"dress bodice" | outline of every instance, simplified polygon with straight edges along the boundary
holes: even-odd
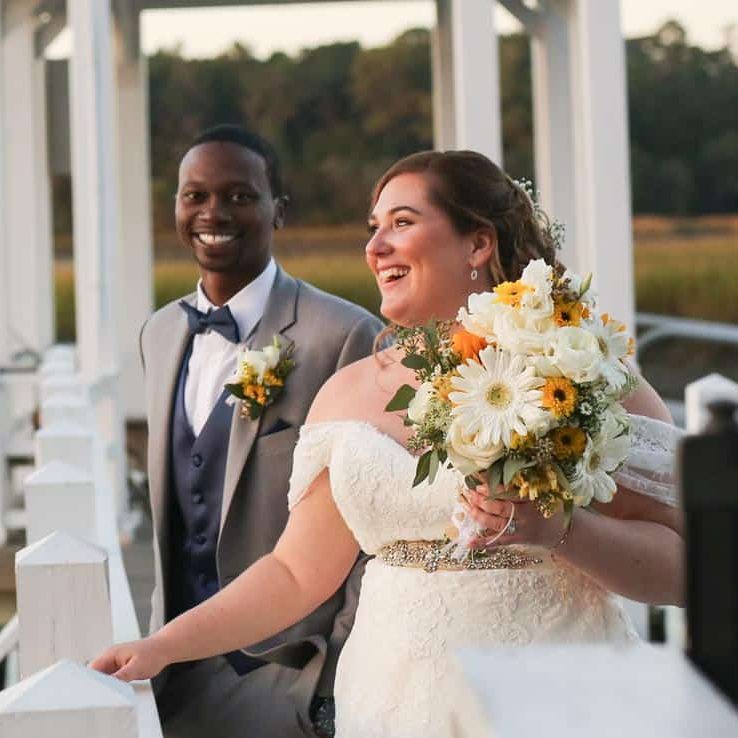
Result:
[[[384,545],[399,540],[432,540],[442,538],[450,523],[453,507],[464,477],[454,470],[440,468],[433,485],[424,482],[413,488],[417,458],[396,440],[367,422],[349,420],[310,424],[302,427],[294,456],[289,498],[290,509],[300,501],[323,468],[328,468],[332,493],[338,509],[364,551],[372,555]]]

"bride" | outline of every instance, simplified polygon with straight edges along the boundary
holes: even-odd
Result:
[[[460,475],[442,468],[432,486],[411,487],[417,460],[405,447],[408,430],[400,416],[383,411],[399,385],[414,382],[413,372],[401,365],[399,350],[390,348],[338,371],[319,392],[296,446],[289,498],[290,520],[276,547],[220,592],[144,640],[115,646],[96,659],[91,666],[126,680],[150,678],[170,663],[201,659],[259,643],[306,616],[336,591],[350,570],[360,549],[375,556],[366,568],[354,627],[341,655],[335,683],[337,737],[341,738],[443,738],[451,734],[451,715],[460,688],[454,676],[452,652],[456,647],[587,641],[625,642],[637,638],[616,594],[647,603],[681,604],[683,595],[681,524],[668,474],[674,442],[667,409],[645,380],[625,402],[634,419],[634,455],[620,475],[620,490],[611,503],[576,509],[569,529],[560,515],[546,520],[529,503],[487,499],[482,486],[464,500],[469,511],[490,537],[476,541],[479,547],[496,538],[490,556],[459,564],[441,555],[429,566],[427,557],[447,529],[458,494]],[[552,246],[539,226],[527,196],[500,169],[478,153],[460,151],[418,153],[396,163],[378,182],[373,196],[365,258],[381,290],[383,316],[405,327],[454,317],[470,293],[489,290],[502,280],[517,280],[530,258],[554,259]],[[636,458],[641,448],[660,458],[664,474],[653,473]]]

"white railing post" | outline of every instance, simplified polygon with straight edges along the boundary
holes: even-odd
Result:
[[[47,738],[52,735],[61,738],[140,738],[134,692],[131,686],[112,677],[104,675],[67,660],[62,660],[39,673],[0,693],[0,734],[5,738]]]
[[[94,475],[98,472],[95,457],[95,435],[89,428],[66,422],[58,422],[49,425],[38,431],[35,436],[36,448],[36,466],[41,467],[52,461],[60,461],[73,465]]]
[[[16,581],[20,634],[20,665],[23,678],[51,665],[62,657],[84,662],[90,660],[113,643],[113,633],[106,551],[89,543],[62,532],[56,532],[20,551],[16,556]]]
[[[51,461],[26,478],[24,485],[24,491],[26,514],[26,538],[30,545],[58,530],[91,542],[104,543],[98,534],[96,493],[93,479],[90,474],[61,461]]]

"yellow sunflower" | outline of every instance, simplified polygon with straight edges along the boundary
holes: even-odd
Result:
[[[586,306],[579,302],[560,302],[555,305],[554,314],[554,320],[558,326],[579,326],[582,319],[588,317],[589,312]]]
[[[514,282],[503,282],[495,287],[494,291],[497,297],[496,301],[513,307],[519,306],[522,298],[525,293],[533,289],[519,280]]]
[[[561,427],[553,430],[550,435],[551,440],[553,443],[553,453],[556,458],[560,460],[568,459],[582,456],[586,447],[587,438],[585,432],[576,427]]]
[[[546,380],[543,389],[542,406],[547,409],[557,418],[567,417],[573,413],[576,407],[578,397],[578,393],[572,382],[568,379],[561,377],[551,377]]]

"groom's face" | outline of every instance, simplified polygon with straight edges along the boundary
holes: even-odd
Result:
[[[229,142],[208,142],[194,147],[186,154],[180,165],[175,214],[177,232],[182,243],[191,250],[201,272],[226,273],[231,277],[241,277],[244,283],[248,283],[264,269],[271,255],[272,235],[281,217],[279,201],[272,195],[264,159],[258,154],[240,145]]]

